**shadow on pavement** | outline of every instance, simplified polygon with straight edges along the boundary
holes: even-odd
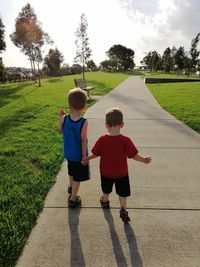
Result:
[[[69,208],[68,211],[69,224],[71,240],[71,255],[70,266],[73,267],[81,266],[82,267],[86,267],[86,263],[85,263],[83,251],[80,238],[78,229],[79,223],[79,217],[81,209],[82,208],[72,209]]]
[[[136,238],[133,230],[130,224],[124,224],[124,228],[127,240],[129,246],[131,261],[131,266],[134,267],[143,267],[142,260],[140,254],[138,250]]]
[[[116,261],[118,267],[124,267],[128,266],[125,256],[123,252],[122,247],[115,228],[113,218],[110,209],[103,209],[104,215],[105,218],[109,226],[110,234],[112,242],[114,252]],[[138,250],[136,238],[133,230],[130,224],[124,224],[124,228],[129,248],[130,252],[131,262],[131,266],[134,267],[143,267],[142,260]]]
[[[124,267],[128,266],[128,265],[125,258],[119,238],[118,239],[117,233],[115,228],[113,218],[110,209],[103,209],[104,215],[105,218],[109,226],[110,234],[113,247],[114,252],[117,265],[119,267],[123,266]]]

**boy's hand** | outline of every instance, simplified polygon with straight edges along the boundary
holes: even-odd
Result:
[[[65,112],[63,108],[60,110],[59,116],[60,118],[65,115]]]
[[[86,157],[82,158],[81,163],[81,164],[85,166],[88,165],[89,160],[87,159],[89,158]]]
[[[144,163],[147,164],[149,164],[152,160],[152,158],[150,157],[145,157],[144,159]]]

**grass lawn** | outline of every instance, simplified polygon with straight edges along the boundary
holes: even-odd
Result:
[[[62,152],[62,138],[56,131],[59,110],[63,106],[67,112],[68,110],[66,99],[67,92],[74,87],[74,78],[81,75],[74,75],[61,78],[54,78],[42,80],[42,87],[39,88],[37,84],[30,83],[16,83],[0,85],[0,136],[1,140],[0,153],[0,245],[0,266],[13,266],[20,254],[31,229],[35,223],[38,213],[41,211],[45,197],[50,188],[55,181],[55,178],[63,161]],[[103,95],[107,93],[129,76],[125,74],[113,74],[97,72],[95,73],[86,73],[86,78],[89,84],[96,86],[91,94]],[[94,104],[92,100],[89,105]]]
[[[191,79],[196,78],[200,78],[199,76],[195,76],[189,75],[191,76],[180,74],[175,73],[177,72],[171,73],[167,73],[159,71],[155,72],[146,72],[146,75],[145,76],[149,78],[182,78],[187,79],[187,78]]]
[[[200,133],[200,82],[183,82],[179,83],[168,83],[150,84],[146,84],[162,107],[177,118],[195,130]]]

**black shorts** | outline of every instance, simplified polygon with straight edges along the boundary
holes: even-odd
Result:
[[[103,193],[108,194],[110,194],[112,191],[113,184],[115,184],[116,193],[120,196],[122,197],[126,197],[130,196],[130,188],[129,177],[128,175],[124,177],[118,178],[112,178],[106,177],[101,174],[101,186]]]
[[[85,166],[83,165],[79,162],[78,162],[67,160],[68,162],[68,175],[73,176],[73,180],[77,182],[80,182],[85,181],[90,179],[90,177],[89,164]]]

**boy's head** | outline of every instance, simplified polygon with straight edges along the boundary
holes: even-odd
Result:
[[[106,124],[110,127],[115,126],[119,126],[123,125],[123,114],[120,109],[116,108],[112,108],[108,110],[106,114]]]
[[[82,89],[78,88],[74,88],[69,91],[68,98],[69,107],[75,110],[80,110],[84,109],[85,105],[86,107],[87,100],[87,96],[86,94]]]

